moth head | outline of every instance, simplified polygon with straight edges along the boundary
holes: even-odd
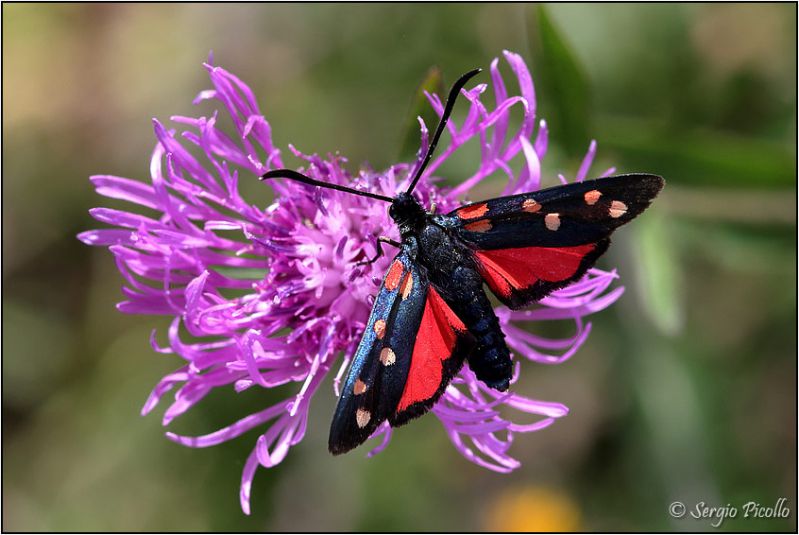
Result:
[[[400,193],[393,201],[389,209],[389,215],[397,224],[402,232],[415,230],[420,228],[424,225],[425,217],[425,212],[421,205],[409,193]]]

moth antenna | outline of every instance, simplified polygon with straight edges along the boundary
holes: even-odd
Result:
[[[306,184],[328,189],[332,189],[348,193],[359,196],[367,197],[391,203],[394,198],[366,191],[362,191],[340,185],[327,183],[320,181],[314,179],[296,171],[289,169],[278,169],[269,171],[260,177],[261,180],[266,180],[274,178],[284,178]]]
[[[421,177],[433,154],[440,137],[446,125],[460,91],[471,78],[481,72],[482,69],[477,68],[461,76],[452,87],[447,98],[444,111],[429,146],[426,154],[407,191],[408,195],[412,192]]]

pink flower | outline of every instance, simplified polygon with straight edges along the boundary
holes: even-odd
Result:
[[[165,426],[197,404],[216,387],[235,392],[294,383],[297,391],[290,397],[207,435],[192,437],[166,432],[169,439],[190,447],[206,447],[230,440],[255,427],[263,430],[244,466],[240,494],[242,509],[249,514],[251,481],[258,466],[276,466],[305,435],[309,405],[326,375],[334,372],[336,391],[367,320],[374,295],[390,260],[388,256],[365,268],[355,263],[374,254],[378,235],[398,236],[383,202],[281,180],[268,181],[276,201],[265,209],[248,203],[239,193],[238,180],[255,180],[267,170],[283,167],[281,152],[272,142],[271,127],[260,112],[250,87],[224,69],[206,64],[213,88],[200,93],[196,101],[215,100],[220,109],[210,117],[171,117],[175,131],[154,120],[157,142],[152,156],[150,183],[102,174],[91,178],[99,194],[157,211],[157,217],[104,208],[90,210],[95,219],[112,227],[84,232],[78,238],[88,245],[108,246],[126,283],[120,312],[173,316],[166,347],[158,346],[155,331],[150,339],[156,352],[175,354],[184,364],[157,383],[141,411],[147,415],[171,389],[176,391],[162,418]],[[470,106],[463,123],[449,122],[449,143],[441,147],[414,191],[425,206],[434,202],[443,213],[457,207],[475,185],[496,172],[508,178],[503,195],[539,189],[540,162],[548,150],[546,121],[535,122],[535,92],[529,71],[519,54],[503,53],[516,78],[521,94],[509,96],[495,58],[489,71],[495,101],[484,102],[485,82],[463,92]],[[501,394],[478,382],[466,365],[432,410],[458,451],[469,460],[497,472],[510,472],[520,465],[508,452],[515,434],[541,430],[569,412],[563,404],[532,399],[512,390]],[[586,317],[611,305],[624,290],[613,286],[617,274],[593,268],[582,280],[547,297],[529,311],[496,310],[511,348],[517,355],[514,383],[522,360],[555,365],[574,355],[592,329]],[[403,190],[416,162],[399,163],[381,171],[362,171],[353,177],[345,168],[346,160],[339,156],[306,155],[289,145],[288,150],[306,162],[303,172],[316,179],[392,196]],[[434,186],[440,165],[472,138],[478,137],[482,160],[474,173],[452,189]],[[538,322],[566,320],[574,324],[574,334],[562,340],[531,334]],[[393,432],[385,423],[375,433],[382,440],[368,455],[384,450]],[[585,179],[597,149],[593,141],[575,179]],[[219,111],[234,124],[233,138],[216,125]],[[522,114],[521,126],[511,133],[509,114]],[[444,107],[434,94],[428,100],[440,116]],[[427,145],[428,131],[420,118],[422,147]],[[501,407],[513,409],[513,420],[500,415]],[[523,162],[520,173],[512,171],[514,158]],[[191,335],[192,341],[182,339],[181,328]]]

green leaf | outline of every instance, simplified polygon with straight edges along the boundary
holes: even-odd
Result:
[[[691,255],[702,256],[714,263],[735,273],[748,272],[759,272],[772,277],[784,275],[794,270],[795,248],[795,225],[780,227],[769,225],[750,225],[715,221],[686,222],[681,223],[682,230],[680,236],[681,246]],[[786,193],[787,198],[792,193]]]
[[[417,117],[422,117],[431,133],[435,128],[439,119],[432,107],[425,96],[425,92],[438,95],[443,99],[445,90],[442,73],[439,67],[432,65],[415,91],[410,107],[399,154],[399,159],[403,162],[414,158],[420,146],[420,128]]]
[[[634,225],[635,248],[639,257],[638,285],[644,310],[658,330],[667,335],[675,335],[681,330],[683,323],[683,302],[681,290],[678,254],[669,232],[669,227],[664,216],[658,210],[651,210],[648,214]]]
[[[550,18],[544,5],[533,5],[528,11],[529,45],[533,59],[535,84],[543,98],[538,100],[542,103],[543,113],[538,114],[544,117],[551,126],[550,131],[553,139],[568,148],[570,152],[584,150],[590,140],[589,135],[589,92],[585,74],[576,57]]]
[[[711,130],[691,129],[676,130],[665,128],[656,121],[607,116],[598,122],[597,138],[601,140],[600,148],[615,149],[624,159],[623,170],[645,170],[662,175],[668,180],[693,185],[753,188],[796,188],[795,161],[795,145],[772,141],[752,139]]]

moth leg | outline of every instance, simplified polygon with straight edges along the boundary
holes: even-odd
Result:
[[[379,236],[377,240],[376,247],[376,254],[374,258],[368,260],[360,261],[355,264],[356,266],[372,264],[385,254],[382,248],[382,243],[386,243],[398,248],[400,247],[400,243],[388,237],[384,236]]]

